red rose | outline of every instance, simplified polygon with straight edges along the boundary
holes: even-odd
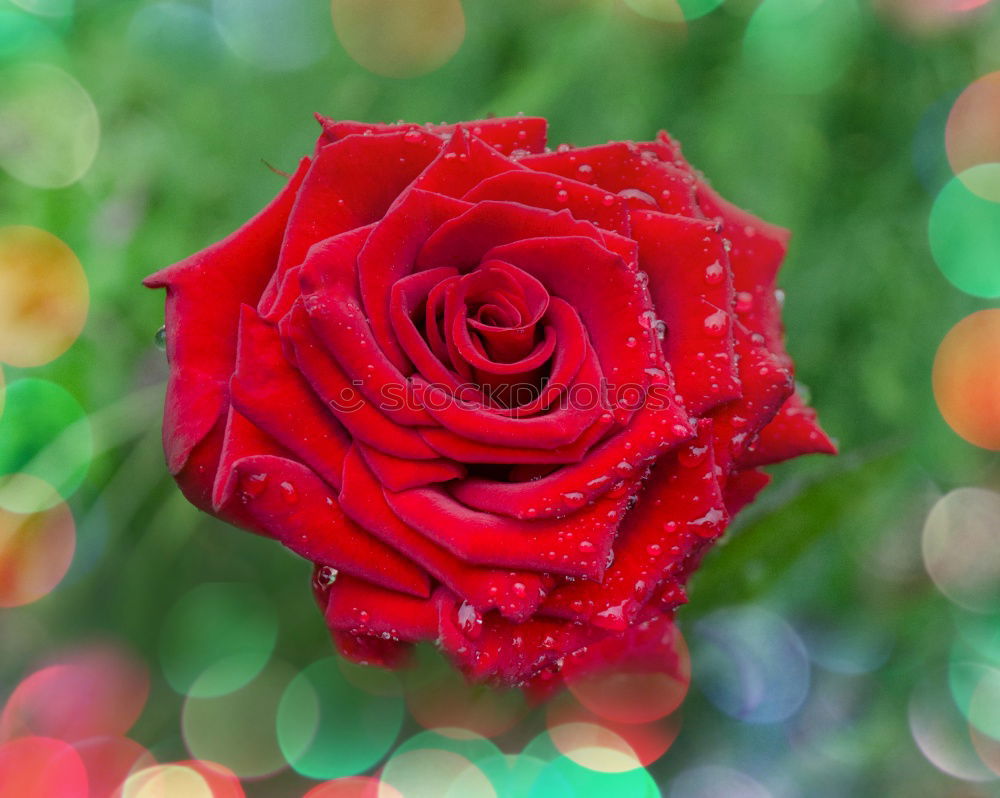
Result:
[[[314,588],[339,650],[355,659],[394,665],[415,640],[436,640],[470,679],[533,685],[609,646],[621,655],[622,643],[670,616],[684,600],[683,585],[707,547],[769,479],[757,467],[832,446],[793,390],[792,364],[783,347],[775,280],[788,234],[725,202],[693,171],[666,133],[651,142],[545,149],[546,122],[536,118],[492,119],[455,126],[371,125],[323,119],[317,148],[268,207],[230,237],[146,280],[146,286],[167,288],[166,329],[170,373],[163,436],[170,469],[190,501],[210,514],[278,540],[315,564]]]

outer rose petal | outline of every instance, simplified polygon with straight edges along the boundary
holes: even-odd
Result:
[[[450,197],[460,198],[467,192],[485,179],[511,171],[526,171],[525,167],[505,157],[494,148],[471,136],[466,128],[459,126],[451,136],[447,144],[438,156],[419,176],[414,183],[414,188],[437,193]]]
[[[726,318],[733,303],[733,287],[728,255],[714,224],[706,221],[642,211],[633,213],[634,235],[640,246],[640,266],[647,274],[656,315],[666,324],[666,335],[663,345],[665,357],[671,365],[686,408],[694,415],[701,416],[711,408],[740,397],[740,385],[737,378],[732,329]]]
[[[560,149],[555,152],[523,158],[521,162],[532,169],[548,172],[591,183],[613,194],[618,194],[627,200],[632,208],[651,209],[693,217],[701,217],[695,198],[695,180],[691,174],[679,168],[659,162],[654,153],[630,142],[617,142],[593,147]]]
[[[276,198],[255,217],[233,234],[203,251],[146,278],[143,284],[152,288],[165,287],[167,291],[165,322],[167,337],[167,355],[171,368],[164,413],[163,440],[170,472],[175,475],[183,468],[195,446],[204,439],[223,414],[228,403],[228,384],[235,362],[238,319],[241,305],[256,303],[277,263],[285,226],[298,189],[310,165],[309,159],[303,159],[297,171]],[[208,490],[214,479],[214,463],[199,476]]]
[[[517,150],[535,153],[543,151],[545,146],[547,123],[544,118],[532,117],[510,117],[481,120],[460,124],[470,130],[472,134],[507,155]],[[339,122],[316,114],[324,130],[321,142],[335,141],[348,135],[359,133],[381,134],[399,131],[427,131],[444,137],[453,133],[461,125],[371,124],[347,121]]]
[[[577,624],[556,619],[535,617],[522,623],[515,623],[494,615],[487,616],[472,635],[459,621],[458,603],[447,590],[438,590],[434,598],[439,607],[439,637],[441,646],[452,658],[469,679],[476,681],[491,681],[504,685],[520,685],[569,654],[606,637],[608,632],[600,627]]]
[[[633,623],[639,611],[683,559],[722,533],[728,521],[712,452],[712,422],[701,421],[699,438],[673,456],[659,460],[645,484],[635,508],[625,517],[615,548],[615,560],[601,583],[579,582],[568,584],[555,590],[546,602],[544,611],[560,617],[583,620],[620,632]]]
[[[771,480],[770,476],[762,472],[752,469],[744,471],[733,471],[726,480],[725,489],[725,499],[727,510],[733,516],[754,500],[758,494]]]
[[[241,458],[233,463],[229,478],[220,494],[219,507],[224,507],[233,502],[243,503],[246,512],[254,522],[299,555],[315,563],[320,563],[390,588],[419,596],[428,594],[429,584],[426,573],[400,554],[372,537],[343,514],[331,489],[311,470],[287,458],[271,454],[260,454]]]
[[[430,599],[418,598],[389,590],[349,576],[337,576],[336,580],[329,588],[324,615],[331,630],[346,631],[358,635],[375,636],[390,640],[414,641],[436,637],[438,613],[436,606]]]
[[[776,415],[763,429],[755,441],[750,444],[739,460],[740,467],[757,467],[775,463],[812,453],[836,454],[836,447],[818,424],[815,410],[805,405],[797,393],[793,393],[781,407]]]
[[[436,137],[426,134],[407,138],[403,131],[379,137],[351,136],[319,150],[298,193],[281,248],[280,259],[260,308],[263,315],[269,316],[284,272],[302,262],[311,246],[321,240],[370,223],[382,217],[401,191],[406,188],[437,154],[443,143]]]

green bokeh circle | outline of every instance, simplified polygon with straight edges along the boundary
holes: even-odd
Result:
[[[530,798],[545,798],[556,795],[572,798],[604,798],[621,795],[633,798],[659,798],[660,793],[655,781],[643,766],[624,772],[607,772],[597,771],[584,767],[563,754],[555,745],[547,731],[535,737],[524,750],[521,755],[547,762],[538,774],[529,793],[524,793]]]
[[[163,623],[159,644],[160,661],[166,680],[177,692],[199,697],[221,696],[240,688],[253,679],[265,666],[274,648],[278,628],[276,615],[270,602],[254,585],[240,583],[212,583],[196,587],[177,601]]]
[[[289,763],[300,774],[317,779],[333,779],[359,774],[369,769],[387,753],[399,734],[404,714],[404,703],[401,696],[371,694],[352,685],[344,676],[335,658],[328,658],[313,663],[292,680],[281,699],[277,715],[277,733],[282,752]]]
[[[23,378],[10,383],[6,387],[3,411],[0,415],[0,485],[5,477],[23,472],[39,478],[53,487],[60,498],[69,498],[81,484],[88,470],[93,455],[93,440],[89,419],[80,404],[65,389],[54,383],[34,378]],[[50,495],[29,496],[16,489],[13,482],[10,490],[0,489],[0,506],[15,512],[34,512],[56,504],[59,497]]]
[[[753,14],[745,33],[743,55],[744,65],[752,76],[762,82],[764,87],[795,94],[812,94],[820,92],[832,85],[843,74],[858,40],[860,27],[860,16],[855,0],[764,0]]]
[[[991,200],[971,190],[969,184],[975,185],[977,175],[993,171],[1000,171],[1000,165],[988,164],[971,168],[950,181],[939,193],[932,208],[929,225],[930,246],[936,263],[947,279],[959,289],[974,296],[986,298],[1000,297],[1000,202]]]

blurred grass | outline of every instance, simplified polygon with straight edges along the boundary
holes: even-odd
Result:
[[[822,616],[845,626],[875,623],[894,640],[892,654],[866,685],[874,697],[849,727],[855,739],[846,771],[806,795],[938,795],[946,782],[913,748],[905,722],[905,697],[925,661],[943,662],[949,641],[947,604],[935,595],[919,567],[919,524],[928,493],[996,477],[996,458],[974,450],[949,431],[935,411],[928,375],[936,345],[954,322],[986,304],[955,291],[934,267],[925,238],[932,193],[950,176],[940,154],[941,128],[928,137],[939,149],[913,151],[926,110],[1000,64],[996,43],[1000,8],[974,26],[921,39],[899,33],[864,6],[844,74],[816,94],[786,95],[742,64],[741,39],[753,1],[732,2],[680,32],[610,2],[562,0],[515,3],[466,1],[467,38],[449,64],[424,77],[399,80],[377,77],[352,61],[331,35],[330,54],[317,64],[291,73],[267,73],[233,56],[210,31],[194,43],[136,41],[128,31],[141,1],[79,0],[71,23],[49,23],[54,37],[18,58],[49,60],[71,72],[90,93],[99,111],[103,132],[98,158],[84,180],[69,188],[41,192],[0,173],[0,224],[32,224],[55,233],[72,247],[86,267],[92,293],[91,315],[83,336],[67,354],[40,370],[4,369],[7,382],[30,372],[68,388],[90,412],[104,413],[110,440],[72,504],[78,523],[79,562],[53,595],[28,608],[0,614],[10,648],[0,660],[0,684],[13,684],[46,653],[97,633],[124,638],[155,663],[158,629],[168,608],[195,584],[212,581],[258,581],[275,600],[281,620],[278,654],[301,666],[329,649],[307,589],[308,566],[274,546],[202,516],[185,503],[166,477],[158,442],[159,386],[167,371],[152,338],[162,319],[162,295],[141,289],[140,278],[229,233],[266,201],[282,183],[263,162],[288,170],[310,149],[317,131],[311,113],[374,121],[450,121],[521,112],[549,117],[552,143],[648,138],[664,127],[681,140],[686,154],[728,198],[795,232],[791,254],[782,275],[789,348],[823,422],[843,448],[841,459],[788,464],[724,546],[707,558],[681,616],[685,627],[716,607],[759,600],[791,618]],[[656,768],[666,779],[714,732],[724,755],[766,733],[725,721],[694,693],[685,712],[691,730]],[[181,757],[176,720],[180,700],[159,680],[136,737]],[[828,771],[806,772],[785,751],[775,755],[800,784],[822,785]],[[884,758],[901,748],[909,776]]]

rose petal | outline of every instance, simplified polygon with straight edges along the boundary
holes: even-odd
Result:
[[[312,562],[326,565],[388,588],[420,596],[428,595],[429,581],[425,572],[393,549],[376,540],[347,517],[340,508],[332,489],[307,467],[281,456],[270,454],[260,454],[240,458],[233,463],[225,488],[221,491],[219,506],[224,507],[232,502],[241,503],[254,522],[297,554]]]
[[[645,389],[651,379],[647,369],[666,370],[666,365],[648,320],[653,311],[649,294],[635,273],[628,269],[624,262],[592,239],[579,237],[555,237],[551,238],[527,238],[492,249],[488,256],[512,263],[538,279],[552,295],[562,298],[574,307],[587,331],[603,372],[614,390]]]
[[[184,466],[194,448],[224,416],[228,400],[228,383],[235,362],[237,321],[241,304],[256,304],[277,263],[284,231],[296,194],[310,165],[309,159],[303,159],[297,171],[278,195],[265,209],[234,233],[203,251],[146,278],[143,284],[151,288],[165,287],[167,291],[165,322],[168,360],[171,366],[164,416],[163,438],[170,472],[176,475]],[[212,485],[213,474],[206,476],[206,485]]]
[[[725,482],[725,499],[727,510],[732,517],[754,500],[760,491],[770,483],[771,477],[763,472],[752,469],[739,471],[734,471],[730,473]]]
[[[355,635],[378,636],[391,641],[415,641],[436,638],[438,625],[438,609],[430,598],[418,598],[345,575],[338,575],[334,583],[330,585],[324,615],[328,626],[333,630],[349,632]]]
[[[506,244],[528,238],[570,236],[603,240],[600,231],[590,223],[574,220],[568,211],[553,212],[508,202],[484,201],[472,206],[462,214],[442,224],[426,241],[420,251],[417,260],[418,269],[450,266],[466,271],[478,265],[489,251]]]
[[[434,599],[439,605],[439,638],[441,647],[471,681],[484,681],[488,680],[505,685],[519,685],[529,678],[548,668],[567,655],[603,638],[609,633],[599,627],[579,625],[556,619],[534,617],[522,623],[514,623],[496,615],[487,615],[472,637],[458,621],[458,602],[447,590],[441,589],[435,593]]]
[[[375,228],[358,257],[357,276],[361,298],[377,345],[398,368],[408,375],[411,371],[409,364],[393,334],[391,301],[393,287],[399,281],[414,272],[417,254],[429,236],[444,223],[470,209],[468,204],[439,194],[411,189],[403,195]]]
[[[278,325],[283,340],[291,347],[299,370],[323,402],[329,405],[337,418],[353,438],[391,455],[404,458],[432,460],[438,457],[438,453],[424,442],[418,430],[395,424],[376,407],[365,400],[357,389],[320,344],[310,325],[308,315],[299,303]],[[404,396],[394,398],[402,404],[409,400]]]
[[[596,422],[573,443],[565,446],[548,449],[523,448],[479,443],[446,429],[428,428],[419,428],[419,435],[431,449],[441,455],[464,463],[509,464],[562,464],[580,461],[596,442],[602,439],[614,425],[613,415],[608,413],[600,415]]]
[[[649,287],[657,317],[666,324],[667,333],[663,345],[664,355],[671,366],[686,407],[693,415],[700,416],[714,407],[739,397],[740,386],[737,378],[731,324],[715,321],[715,314],[722,308],[727,315],[733,304],[732,273],[722,239],[711,222],[652,212],[633,212],[633,233],[640,246],[640,268],[649,276]]]
[[[836,447],[818,424],[815,410],[805,405],[797,393],[793,393],[785,402],[771,421],[763,428],[755,441],[750,444],[739,459],[740,467],[751,468],[780,462],[803,455],[815,453],[836,454]]]
[[[625,201],[617,196],[609,196],[607,191],[570,178],[562,179],[549,173],[524,170],[505,172],[484,180],[470,190],[463,198],[467,202],[476,203],[487,200],[509,201],[556,211],[567,209],[575,218],[591,222],[601,228],[628,236],[630,231],[629,215]]]
[[[595,447],[580,462],[566,465],[545,476],[522,482],[506,482],[481,478],[467,478],[451,487],[451,492],[460,501],[475,509],[523,519],[565,516],[609,491],[623,479],[643,472],[655,459],[688,439],[694,434],[687,422],[686,413],[672,401],[668,382],[657,384],[627,427]]]
[[[438,156],[415,180],[413,188],[459,198],[483,180],[513,170],[526,170],[523,166],[507,158],[495,149],[477,138],[472,137],[466,128],[460,126],[451,135],[447,143]]]
[[[615,547],[615,559],[601,583],[575,582],[556,588],[544,604],[544,611],[562,617],[583,620],[620,632],[634,622],[639,611],[678,564],[694,551],[722,533],[729,521],[718,482],[712,448],[712,421],[702,420],[698,438],[675,455],[661,460],[653,467],[634,508],[625,516]]]
[[[545,148],[547,121],[539,117],[501,117],[451,125],[429,125],[403,124],[393,125],[361,123],[348,121],[340,122],[316,114],[323,128],[323,137],[328,143],[352,134],[363,133],[381,134],[399,131],[427,131],[443,137],[450,135],[461,125],[471,130],[472,134],[507,155],[516,150],[541,153]]]
[[[361,244],[355,240],[353,249],[340,243],[346,238],[341,236],[314,245],[301,268],[302,305],[309,317],[310,325],[331,359],[336,361],[344,375],[367,401],[396,423],[412,426],[433,423],[416,401],[388,402],[387,398],[408,396],[410,391],[407,379],[388,358],[375,340],[358,294],[354,263]]]
[[[419,376],[414,376],[413,383],[421,402],[431,416],[443,427],[474,442],[498,446],[532,448],[556,448],[572,444],[603,415],[607,413],[607,407],[598,397],[591,403],[568,401],[544,414],[520,418],[514,418],[493,413],[479,404],[458,399],[439,387],[428,383]],[[596,393],[601,385],[601,370],[592,354],[585,361],[577,377],[578,383],[593,386]]]
[[[385,498],[382,488],[365,462],[352,452],[347,458],[340,500],[344,511],[358,523],[426,569],[432,575],[481,612],[498,607],[504,615],[521,620],[530,616],[539,606],[543,597],[541,577],[537,573],[483,568],[467,564],[407,525],[392,511]]]
[[[356,447],[363,455],[368,465],[377,476],[380,482],[390,490],[396,491],[459,479],[465,476],[465,468],[460,464],[448,459],[426,460],[410,460],[391,456],[358,442]]]
[[[654,148],[627,142],[617,142],[604,145],[566,150],[520,158],[522,164],[536,170],[554,173],[575,179],[583,178],[611,194],[620,194],[634,210],[653,208],[666,213],[679,214],[696,218],[701,215],[695,200],[695,181],[692,175],[674,165],[660,160]]]
[[[252,308],[244,306],[240,321],[236,369],[230,383],[233,405],[243,415],[319,474],[333,487],[339,487],[343,460],[351,440],[300,374],[285,357],[277,328],[262,320]]]
[[[718,409],[713,415],[715,422],[715,456],[721,468],[728,470],[733,462],[739,459],[760,430],[772,419],[793,390],[793,380],[790,371],[784,366],[783,361],[761,344],[754,343],[753,335],[738,322],[734,327],[739,376],[742,386],[742,397]]]
[[[458,502],[441,489],[428,487],[395,493],[386,492],[386,500],[403,521],[462,559],[475,564],[552,572],[599,580],[604,571],[617,526],[628,497],[601,497],[592,504],[565,518],[524,521],[476,511]]]

